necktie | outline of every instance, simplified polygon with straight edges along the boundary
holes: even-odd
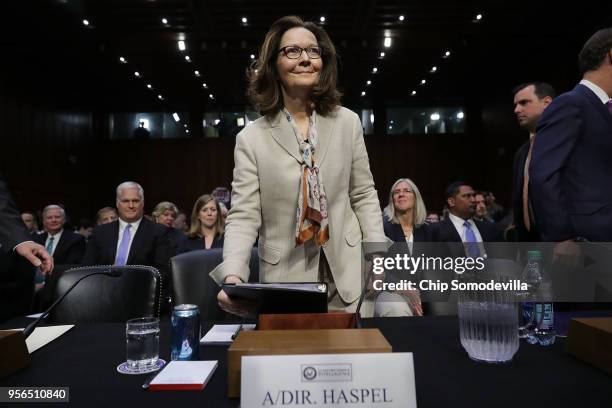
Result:
[[[612,113],[612,99],[611,99],[606,102],[606,104],[607,108],[611,115]]]
[[[523,220],[524,225],[527,231],[531,231],[531,221],[529,203],[529,169],[535,137],[535,135],[531,138],[528,152],[524,166],[523,181],[522,198]]]
[[[480,255],[480,251],[478,246],[478,242],[475,234],[470,223],[466,220],[463,224],[465,228],[465,240],[466,252],[469,257],[475,258]]]
[[[51,236],[48,241],[47,246],[46,244],[46,249],[49,254],[52,255],[53,251],[54,236]]]
[[[129,247],[131,236],[131,225],[127,224],[124,230],[120,245],[117,254],[115,264],[121,266],[126,265],[129,251]]]

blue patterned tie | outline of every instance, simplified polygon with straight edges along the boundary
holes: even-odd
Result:
[[[54,236],[50,236],[47,244],[46,247],[47,252],[51,255],[53,254],[53,250]]]
[[[467,220],[463,224],[465,228],[465,234],[466,252],[469,257],[474,258],[480,256],[480,251],[477,239],[471,225]]]
[[[129,247],[131,236],[131,231],[130,233],[131,225],[127,224],[124,230],[123,236],[120,244],[115,263],[115,265],[123,266],[126,265],[129,251]]]

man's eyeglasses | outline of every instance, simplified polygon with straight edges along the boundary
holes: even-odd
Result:
[[[291,45],[281,48],[277,53],[284,53],[287,58],[292,59],[298,59],[301,55],[304,50],[310,59],[315,59],[321,58],[323,51],[321,47],[317,46],[310,46],[306,48],[302,48],[296,45]]]

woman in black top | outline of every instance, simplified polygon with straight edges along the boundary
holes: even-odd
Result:
[[[191,226],[186,238],[181,241],[178,248],[178,254],[201,249],[222,248],[224,239],[224,227],[222,219],[219,204],[212,195],[207,194],[198,198],[192,211],[191,218]]]

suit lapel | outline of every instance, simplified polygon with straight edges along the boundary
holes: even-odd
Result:
[[[299,162],[302,163],[302,158],[299,150],[299,146],[294,132],[292,127],[285,117],[283,112],[281,110],[275,117],[270,120],[271,132],[272,136],[278,144]]]
[[[112,227],[108,229],[111,235],[107,237],[107,242],[112,243],[108,248],[110,252],[109,254],[110,264],[114,264],[117,252],[118,241],[119,227],[119,221],[114,221]]]
[[[599,112],[611,128],[612,126],[612,115],[608,110],[605,104],[603,104],[599,97],[590,89],[584,85],[578,84],[575,89],[578,92],[585,96],[591,105],[593,105],[594,109]]]
[[[62,252],[66,244],[67,238],[66,239],[67,231],[65,230],[63,231],[54,251],[53,256],[55,258],[59,256]]]
[[[139,225],[131,244],[127,260],[127,264],[131,264],[135,255],[139,250],[142,246],[142,241],[149,233],[147,230],[149,221],[143,217]]]
[[[316,147],[315,155],[318,159],[318,165],[320,168],[324,160],[332,137],[332,133],[335,121],[333,121],[331,117],[322,116],[317,114],[315,127],[317,131],[318,139],[318,144]]]

